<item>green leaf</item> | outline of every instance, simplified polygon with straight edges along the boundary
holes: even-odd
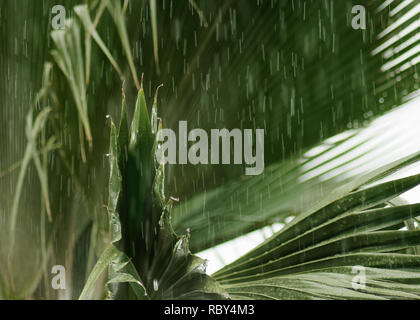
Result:
[[[277,258],[272,253],[265,256],[272,259],[265,262],[262,257],[258,257],[257,261],[260,265],[252,267],[242,265],[237,272],[231,270],[228,275],[216,277],[221,283],[235,281],[246,276],[247,280],[251,278],[260,279],[268,276],[266,275],[274,276],[281,273],[288,267],[302,265],[306,263],[314,263],[327,257],[332,256],[350,254],[354,252],[391,252],[417,245],[420,243],[420,231],[381,231],[383,232],[357,233],[344,237],[323,242],[298,250],[294,253]]]
[[[158,38],[157,19],[157,15],[156,0],[150,0],[150,12],[152,29],[153,39],[153,43],[154,55],[157,73],[160,74],[159,65],[158,42]]]
[[[228,296],[220,285],[216,281],[206,274],[206,262],[202,259],[196,256],[192,255],[189,249],[189,234],[180,237],[176,236],[172,229],[170,219],[170,215],[171,199],[165,208],[159,222],[159,226],[154,241],[154,253],[147,258],[150,262],[150,267],[146,269],[148,274],[145,280],[146,287],[152,299],[226,299]]]
[[[88,8],[86,4],[80,5],[74,7],[73,9],[81,21],[85,29],[85,33],[87,34],[86,39],[89,39],[91,35],[95,41],[100,48],[106,56],[121,78],[123,77],[120,68],[107,47],[100,37],[93,24],[91,20]],[[103,1],[101,5],[104,3]],[[90,57],[90,53],[88,56]]]
[[[121,238],[121,226],[120,221],[117,210],[118,201],[120,197],[121,187],[121,182],[122,180],[120,171],[118,165],[118,146],[116,129],[114,124],[111,119],[110,147],[108,156],[110,157],[110,172],[109,185],[108,208],[109,228],[111,235],[111,243],[118,242]]]
[[[81,47],[80,28],[79,23],[73,19],[66,19],[66,26],[65,30],[57,30],[50,33],[56,47],[51,53],[53,57],[67,79],[68,83],[69,84],[78,113],[79,119],[82,125],[90,148],[92,147],[92,138],[88,115],[88,111],[86,93],[84,64]],[[82,140],[81,143],[82,153],[84,153],[83,147]]]
[[[129,64],[133,79],[135,83],[138,90],[140,90],[140,83],[139,83],[131,51],[131,48],[126,27],[124,20],[124,15],[121,6],[120,0],[106,0],[108,4],[108,9],[113,19],[119,34],[122,45]]]
[[[192,255],[189,249],[189,233],[179,238],[174,232],[171,225],[170,215],[173,199],[166,202],[164,192],[164,166],[155,159],[155,151],[159,144],[160,129],[155,136],[151,132],[151,126],[148,115],[142,88],[139,92],[130,131],[130,141],[128,145],[128,158],[124,157],[123,147],[118,143],[127,144],[126,133],[125,99],[123,95],[122,118],[119,134],[111,120],[110,139],[110,172],[108,212],[110,221],[111,243],[117,243],[122,237],[121,246],[125,253],[120,252],[106,259],[100,259],[89,278],[89,286],[83,290],[84,297],[97,279],[99,271],[104,269],[104,264],[108,263],[109,267],[108,279],[109,297],[114,298],[118,288],[112,285],[124,282],[128,282],[138,299],[187,299],[195,297],[224,299],[228,297],[223,288],[205,272],[206,262],[200,258]],[[118,226],[118,232],[113,230],[113,226]],[[147,179],[154,177],[153,183]]]
[[[16,227],[17,223],[18,209],[23,188],[24,179],[31,159],[34,160],[35,165],[41,185],[41,190],[42,194],[50,221],[51,221],[51,216],[49,200],[47,175],[41,164],[38,153],[36,140],[39,135],[44,128],[51,110],[50,108],[46,107],[36,116],[35,120],[33,120],[33,116],[34,108],[30,109],[26,117],[26,124],[25,131],[27,140],[27,144],[19,174],[13,199],[10,215],[10,220],[8,232],[8,237],[9,243],[7,264],[9,280],[13,291],[15,290],[14,286],[12,260],[15,247],[16,237]]]
[[[246,261],[252,257],[256,257],[301,234],[329,220],[346,213],[371,207],[384,202],[397,196],[403,192],[408,190],[414,187],[420,183],[420,175],[415,175],[409,177],[387,182],[366,189],[352,192],[342,198],[338,199],[319,209],[310,210],[294,220],[283,229],[276,235],[236,261],[236,264]]]
[[[355,191],[347,187],[348,193],[338,198],[327,197],[312,209],[298,217],[260,245],[213,275],[216,280],[227,290],[233,299],[243,298],[260,299],[420,299],[418,267],[420,262],[420,256],[411,254],[405,250],[418,246],[420,242],[420,230],[392,230],[393,227],[420,214],[420,204],[404,205],[366,210],[367,208],[383,203],[420,184],[420,175],[415,175],[378,184]],[[365,275],[367,279],[365,288],[353,287],[352,280],[354,276],[349,273],[356,265],[374,274]],[[364,184],[373,180],[372,176],[367,176],[362,179]],[[400,271],[406,277],[402,280],[394,277]],[[407,164],[407,159],[397,162],[397,167],[403,163]],[[388,173],[393,170],[379,171]],[[378,274],[384,276],[380,280]]]
[[[232,298],[249,299],[274,299],[278,300],[315,299],[386,299],[420,299],[419,272],[406,271],[402,270],[392,270],[377,268],[365,268],[366,283],[363,289],[354,289],[352,284],[355,274],[352,267],[340,267],[338,268],[326,268],[308,273],[303,273],[278,277],[265,280],[228,285],[226,287]]]
[[[135,294],[138,300],[148,300],[148,298],[145,287],[143,286],[142,281],[135,268],[131,261],[124,253],[120,252],[118,258],[111,262],[109,266],[109,279],[106,285],[124,283],[129,283]]]
[[[129,132],[126,105],[125,94],[123,90],[122,95],[123,95],[122,102],[121,116],[120,121],[118,133],[118,146],[119,150],[118,161],[119,165],[121,168],[121,170],[125,170],[124,164],[125,165],[127,161],[128,152]]]
[[[138,235],[145,232],[144,227],[147,212],[151,205],[150,197],[147,194],[152,182],[152,169],[151,164],[152,140],[150,122],[143,89],[139,89],[133,118],[130,128],[128,150],[128,157],[123,174],[123,182],[125,187],[123,200],[125,208],[122,210],[121,217],[123,224],[128,228],[126,236],[126,243],[129,247],[129,252],[135,253],[138,249]]]
[[[315,226],[306,232],[303,232],[288,240],[284,240],[277,246],[272,249],[268,249],[256,258],[258,259],[253,258],[248,260],[242,259],[237,261],[238,265],[235,267],[228,268],[217,273],[219,275],[227,274],[229,275],[236,270],[243,270],[247,268],[259,266],[261,263],[281,258],[294,253],[305,252],[303,248],[310,248],[318,244],[324,244],[324,241],[335,241],[339,238],[340,248],[348,250],[348,246],[347,241],[340,239],[350,236],[360,234],[363,239],[359,240],[361,245],[369,235],[368,233],[386,228],[397,224],[411,218],[411,217],[420,215],[420,204],[409,205],[380,209],[376,209],[359,212],[348,213],[329,220],[319,226]],[[397,235],[394,239],[396,245],[398,241]],[[402,233],[401,236],[406,237]]]
[[[142,87],[138,92],[134,114],[130,129],[130,137],[129,150],[135,150],[141,146],[150,146],[150,141],[151,129],[149,117],[146,104],[144,92]]]
[[[83,300],[87,299],[95,286],[101,275],[108,267],[118,256],[120,253],[118,249],[114,245],[110,244],[102,254],[98,260],[90,274],[82,291],[79,297],[79,300]]]

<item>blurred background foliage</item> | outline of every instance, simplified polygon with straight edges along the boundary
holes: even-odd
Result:
[[[289,174],[299,168],[298,158],[310,148],[330,137],[349,129],[366,125],[370,120],[397,106],[420,85],[416,63],[396,72],[404,61],[387,70],[382,67],[394,57],[371,53],[381,44],[389,40],[405,27],[419,20],[419,12],[386,34],[380,33],[419,4],[414,1],[391,17],[388,13],[402,1],[394,1],[378,12],[383,1],[322,0],[184,1],[161,0],[120,2],[120,6],[127,4],[124,18],[136,73],[132,72],[120,31],[114,23],[119,18],[102,8],[101,1],[40,0],[1,1],[0,8],[0,150],[0,223],[3,231],[0,236],[0,269],[2,288],[12,288],[10,292],[3,292],[3,296],[59,298],[49,285],[50,271],[53,264],[65,264],[71,287],[62,298],[77,297],[97,257],[107,242],[107,221],[104,207],[107,197],[109,124],[107,114],[118,122],[120,113],[122,77],[126,91],[128,114],[132,114],[137,90],[135,77],[144,72],[144,87],[147,101],[151,102],[158,84],[165,84],[159,94],[159,114],[165,126],[177,130],[179,120],[188,120],[188,128],[265,128],[265,173],[261,176],[243,178],[243,166],[169,165],[167,169],[167,194],[181,199],[173,217],[175,231],[181,233],[191,227],[192,251],[202,250],[274,222],[284,221],[285,216],[298,214],[337,185],[333,178],[320,188],[317,179],[300,186],[297,175]],[[51,7],[60,4],[65,7],[67,17],[79,21],[72,7],[87,2],[92,21],[100,17],[96,30],[121,70],[120,76],[97,43],[88,45],[82,22],[80,42],[84,69],[90,60],[90,71],[82,73],[86,83],[86,110],[93,142],[91,148],[75,104],[74,93],[50,52],[56,48],[51,37]],[[39,174],[33,161],[29,162],[20,197],[14,233],[13,276],[7,264],[10,241],[10,217],[24,151],[27,147],[26,116],[37,95],[45,85],[55,93],[34,106],[36,116],[45,105],[53,105],[48,123],[39,138],[39,154],[47,171],[50,209],[40,187]],[[351,29],[352,6],[361,2],[367,9],[367,30]],[[45,137],[55,136],[57,145],[47,154]],[[419,30],[415,30],[393,42],[394,46],[403,43]],[[418,40],[397,54],[402,55],[419,44]],[[55,64],[49,76],[45,72],[48,61]],[[90,59],[86,59],[85,50],[91,48]],[[48,222],[47,211],[51,211],[52,223]]]

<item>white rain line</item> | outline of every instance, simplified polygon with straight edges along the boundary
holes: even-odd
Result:
[[[383,37],[403,24],[411,18],[420,13],[420,3],[414,7],[405,14],[395,22],[388,27],[379,34],[378,34],[377,38],[379,39]]]

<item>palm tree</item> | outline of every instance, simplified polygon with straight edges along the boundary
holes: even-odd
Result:
[[[420,160],[418,151],[389,162],[382,151],[382,165],[374,170],[353,170],[377,150],[393,149],[392,141],[381,141],[384,127],[368,137],[355,127],[368,125],[373,119],[413,98],[418,87],[419,5],[414,1],[362,1],[366,14],[366,29],[352,29],[354,1],[227,1],[223,2],[167,1],[56,1],[44,0],[41,5],[31,2],[22,10],[11,0],[0,5],[2,40],[0,71],[5,77],[0,81],[2,117],[25,128],[2,133],[1,147],[14,151],[2,156],[1,179],[2,201],[1,222],[7,232],[0,237],[0,285],[2,298],[83,298],[190,299],[213,298],[247,299],[418,298],[420,232],[418,228],[419,204],[403,203],[399,195],[420,184],[420,174],[388,179],[390,175]],[[263,175],[244,177],[242,166],[164,165],[154,157],[162,126],[175,129],[179,120],[187,120],[190,128],[265,128],[265,169]],[[275,234],[238,259],[209,276],[205,271],[205,261],[194,254],[274,223],[284,223],[289,216],[296,217]],[[51,8],[59,2],[67,9],[64,30],[50,30]],[[58,291],[50,287],[52,265],[65,265],[67,290]],[[355,285],[354,279],[362,271],[366,283]],[[161,82],[165,86],[156,94]]]

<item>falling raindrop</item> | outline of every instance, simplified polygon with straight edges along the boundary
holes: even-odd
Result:
[[[158,291],[159,287],[158,280],[156,279],[153,280],[153,285],[154,291]]]

